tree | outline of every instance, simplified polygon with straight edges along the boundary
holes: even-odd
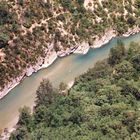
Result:
[[[0,48],[7,47],[5,46],[9,44],[7,43],[9,40],[10,39],[9,36],[3,33],[0,33]]]
[[[4,1],[1,1],[0,8],[0,25],[3,25],[11,22],[12,20],[12,15],[10,11],[9,10],[8,4]]]
[[[140,0],[136,0],[135,6],[136,4],[137,8],[140,8]]]
[[[55,98],[56,91],[55,90],[52,86],[52,85],[49,80],[45,79],[40,83],[40,85],[36,93],[37,94],[36,98],[36,102],[35,100],[36,103],[36,107],[40,105],[43,105],[47,107],[52,103],[53,103],[53,102]]]
[[[22,6],[23,6],[24,2],[24,0],[18,0],[18,4]]]
[[[132,58],[132,63],[134,67],[136,70],[140,71],[140,54],[138,54],[133,57]]]
[[[35,120],[35,124],[37,124],[41,122],[45,122],[47,119],[46,120],[47,114],[47,110],[46,112],[47,108],[44,106],[41,105],[35,109],[34,116]]]
[[[28,133],[28,129],[27,131],[26,127],[21,127],[17,129],[16,132],[13,132],[10,137],[9,140],[25,140],[29,139]]]
[[[110,65],[114,65],[119,63],[125,55],[126,49],[125,51],[124,43],[123,45],[122,41],[118,40],[117,45],[116,47],[112,48],[111,48],[108,60],[108,62]]]
[[[132,59],[132,57],[134,57],[140,53],[140,45],[139,44],[135,42],[131,42],[129,45],[129,47],[127,53],[127,59]]]
[[[114,78],[118,80],[118,79],[122,78],[127,79],[132,79],[132,78],[134,75],[136,71],[135,70],[133,67],[133,65],[129,62],[125,60],[123,61],[119,64],[115,66],[115,71],[113,75]]]
[[[23,107],[20,111],[19,122],[18,120],[18,125],[26,125],[24,126],[29,125],[30,122],[31,124],[31,113],[30,108],[27,107]]]
[[[129,15],[127,21],[128,25],[129,23],[132,28],[135,24],[136,22],[136,18],[135,20],[134,16]]]
[[[83,6],[81,5],[83,5],[85,0],[78,0],[79,5]]]
[[[138,85],[137,87],[137,83],[133,81],[126,81],[122,86],[122,94],[126,95],[124,96],[128,95],[132,95],[138,100],[140,100],[140,89]]]
[[[62,82],[61,82],[59,86],[59,90],[62,91],[66,90],[67,88],[67,84],[66,84]]]

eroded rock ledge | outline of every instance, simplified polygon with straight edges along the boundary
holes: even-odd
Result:
[[[37,63],[36,64],[36,65],[31,66],[25,69],[23,73],[18,77],[11,82],[10,82],[6,85],[5,86],[1,92],[0,90],[0,99],[1,99],[9,93],[9,91],[10,91],[20,83],[26,76],[30,76],[34,73],[40,70],[41,69],[46,68],[52,64],[58,57],[62,57],[72,54],[70,53],[75,53],[86,54],[88,52],[89,48],[97,48],[101,47],[106,44],[113,38],[117,36],[114,30],[110,29],[104,34],[105,35],[100,38],[99,37],[94,41],[92,46],[88,45],[90,44],[86,42],[82,42],[81,44],[77,44],[76,46],[71,46],[73,47],[66,49],[68,50],[63,50],[56,52],[53,47],[53,43],[51,44],[50,45],[49,49],[45,50],[46,52],[46,57],[44,58],[39,58]],[[136,27],[133,29],[129,29],[129,31],[122,36],[127,37],[133,34],[140,32],[140,28]]]

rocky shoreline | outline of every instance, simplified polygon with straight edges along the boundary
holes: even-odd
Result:
[[[40,70],[41,69],[46,68],[52,64],[58,57],[62,57],[72,54],[70,53],[86,54],[89,50],[91,48],[99,48],[106,44],[113,38],[117,36],[115,30],[109,29],[109,30],[105,32],[105,33],[101,38],[97,37],[96,37],[95,41],[94,41],[92,46],[89,45],[89,43],[84,42],[79,45],[78,43],[76,46],[69,48],[65,51],[60,51],[56,53],[54,49],[53,48],[53,44],[54,43],[50,44],[49,50],[46,50],[46,57],[44,58],[39,58],[37,64],[28,68],[26,68],[22,74],[11,82],[8,83],[2,91],[0,91],[0,99],[1,99],[5,96],[14,88],[22,81],[25,77],[30,76],[34,73]],[[129,37],[129,36],[140,32],[140,28],[138,27],[133,28],[135,29],[129,29],[127,33],[123,34],[123,37]]]
[[[91,48],[99,48],[108,43],[112,38],[117,37],[117,35],[115,31],[110,29],[110,30],[107,31],[101,38],[97,37],[94,42],[92,46],[91,47],[88,43],[84,42],[79,45],[77,45],[74,47],[70,48],[65,51],[61,51],[56,53],[54,49],[53,48],[53,44],[50,44],[49,50],[46,50],[46,57],[44,58],[39,58],[37,64],[33,66],[31,66],[25,70],[22,74],[11,82],[6,86],[5,87],[1,92],[0,90],[0,99],[1,99],[8,94],[10,90],[11,90],[19,84],[25,77],[30,76],[34,73],[40,70],[41,69],[46,68],[52,64],[58,57],[62,57],[72,54],[70,53],[82,54],[86,54],[89,50]],[[9,136],[10,138],[10,133],[14,131],[17,128],[13,127],[5,132],[1,135],[0,140],[8,140]],[[136,28],[130,30],[129,29],[127,33],[123,34],[123,37],[129,37],[129,36],[140,32],[140,28],[136,27]],[[70,85],[71,87],[71,84]]]

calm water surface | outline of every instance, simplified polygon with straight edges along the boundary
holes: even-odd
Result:
[[[72,55],[62,58],[57,59],[50,67],[39,71],[31,76],[26,78],[6,96],[1,100],[0,101],[0,128],[2,129],[8,127],[12,127],[12,125],[16,123],[19,109],[20,108],[24,106],[28,106],[33,107],[35,98],[35,92],[36,90],[43,78],[48,78],[52,82],[54,86],[58,86],[60,82],[69,82],[79,75],[85,72],[90,68],[93,67],[96,62],[103,59],[107,57],[110,49],[111,48],[115,46],[117,42],[117,38],[111,40],[108,44],[101,48],[97,49],[90,49],[88,53],[85,55],[76,55],[72,54]],[[126,38],[122,38],[122,41],[127,45],[132,41],[140,42],[140,34],[139,34]]]

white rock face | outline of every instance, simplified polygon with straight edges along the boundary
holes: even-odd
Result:
[[[78,48],[73,52],[75,53],[82,54],[86,54],[88,51],[90,47],[88,43],[84,42],[82,44],[78,46]]]
[[[57,58],[57,53],[53,50],[51,53],[50,51],[51,55],[45,57],[43,65],[42,64],[41,69],[44,68],[46,68],[52,64]]]
[[[15,79],[14,79],[6,85],[2,91],[0,91],[0,99],[7,95],[8,92],[12,90],[10,89],[12,89],[18,85],[24,76],[26,74],[24,73],[22,74],[20,75],[22,76],[20,76]]]
[[[97,48],[101,47],[101,46],[106,44],[114,37],[116,37],[115,31],[111,29],[106,32],[105,33],[101,38],[97,37],[92,46],[92,48]]]
[[[21,75],[22,76],[17,77],[17,78],[12,80],[12,81],[8,83],[2,91],[0,91],[0,99],[7,95],[10,90],[11,90],[19,84],[22,79],[26,76],[30,76],[35,72],[36,72],[41,69],[44,68],[46,68],[50,65],[55,61],[57,57],[57,53],[53,50],[48,53],[50,54],[45,56],[47,57],[43,58],[39,58],[38,63],[36,65],[32,66],[31,66],[24,71]]]
[[[85,10],[86,9],[88,9],[92,11],[94,10],[93,5],[94,5],[94,1],[92,0],[85,0],[84,3]]]
[[[125,37],[127,37],[133,34],[139,33],[140,32],[140,28],[137,26],[136,25],[133,29],[129,29],[128,32],[127,32],[124,34],[122,35]]]
[[[44,58],[39,58],[37,65],[31,66],[24,71],[21,75],[12,81],[7,84],[4,88],[4,89],[0,91],[0,99],[7,95],[9,91],[19,84],[22,79],[26,76],[31,76],[32,74],[32,73],[36,72],[41,69],[44,68],[46,68],[54,62],[57,58],[58,57],[63,57],[72,53],[77,53],[86,54],[88,51],[90,47],[94,48],[98,48],[108,43],[112,38],[117,36],[114,30],[110,29],[105,32],[105,33],[101,38],[97,37],[95,41],[94,41],[92,46],[88,46],[90,45],[88,43],[84,42],[81,43],[83,44],[77,44],[76,46],[72,46],[72,47],[65,50],[60,51],[56,53],[54,49],[53,48],[53,43],[49,45],[49,50],[46,51],[46,57]],[[138,27],[134,27],[136,28],[131,29],[125,34],[122,36],[127,37],[133,34],[140,32],[140,28]]]

